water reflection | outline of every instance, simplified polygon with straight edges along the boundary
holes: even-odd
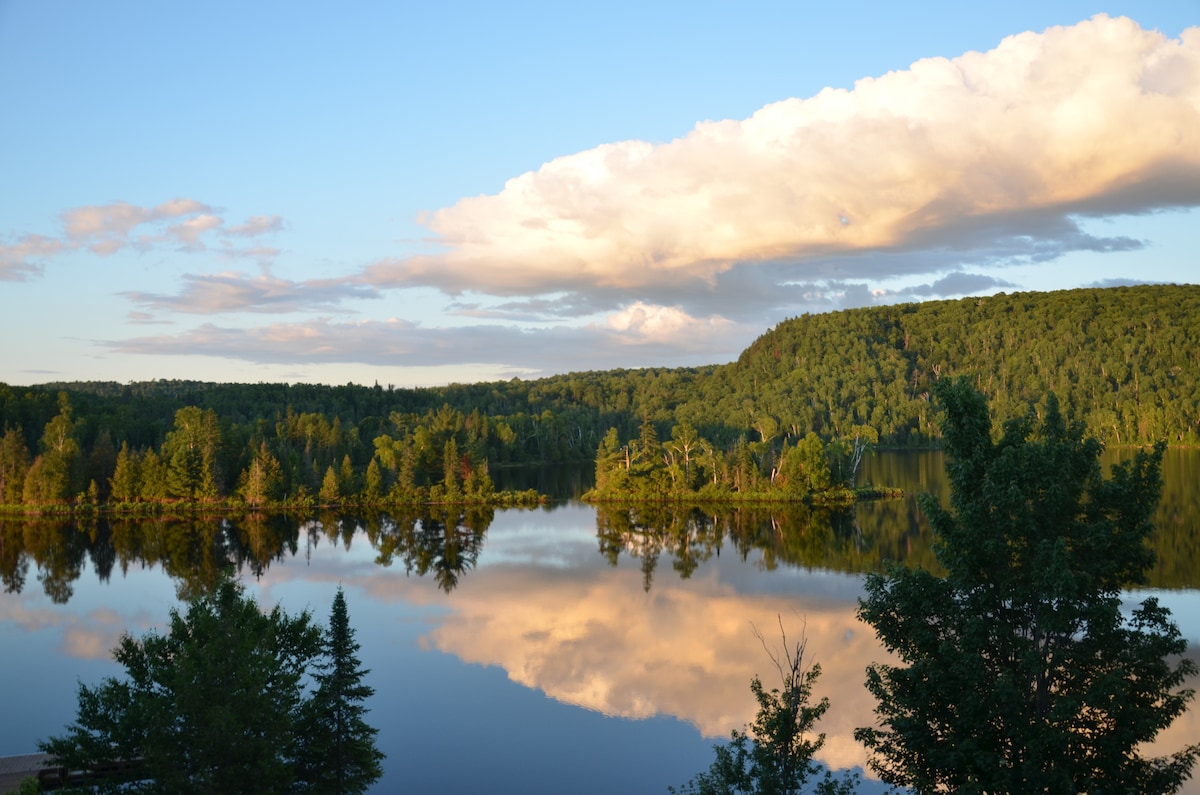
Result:
[[[478,564],[495,511],[479,507],[427,506],[408,513],[341,514],[326,512],[312,516],[251,513],[216,516],[164,516],[129,518],[0,518],[0,579],[6,593],[19,593],[27,587],[32,563],[40,586],[55,604],[66,604],[89,562],[100,580],[106,583],[115,569],[125,573],[131,566],[161,566],[175,581],[181,601],[208,590],[228,568],[260,577],[275,562],[293,557],[321,540],[346,548],[357,533],[364,533],[382,566],[401,565],[407,574],[431,578],[448,594]],[[612,566],[627,558],[639,561],[643,591],[650,592],[661,564],[668,564],[675,577],[686,579],[723,554],[754,561],[764,571],[788,566],[854,574],[877,569],[888,559],[938,571],[926,523],[912,495],[904,499],[869,501],[841,509],[796,505],[706,506],[601,504],[596,510],[595,531],[600,555]],[[1187,478],[1200,478],[1200,456],[1190,455],[1167,467],[1167,484],[1155,519],[1157,530],[1150,540],[1158,556],[1147,585],[1156,588],[1200,588],[1200,493]],[[870,471],[875,480],[921,484],[938,455],[880,456]],[[943,489],[938,482],[932,482],[933,494]]]
[[[597,534],[601,554],[614,566],[625,555],[640,560],[644,577],[643,589],[649,592],[660,558],[669,557],[673,571],[686,580],[701,564],[724,552],[748,560],[753,554],[761,568],[768,571],[784,566],[852,573],[877,570],[887,559],[936,569],[928,532],[912,500],[881,500],[838,509],[797,504],[756,505],[751,507],[605,504],[597,507]]]
[[[2,678],[22,684],[5,695],[11,701],[33,691],[26,713],[39,720],[86,664],[103,662],[122,631],[137,633],[165,618],[166,606],[140,591],[151,574],[183,600],[211,586],[226,567],[240,571],[265,604],[279,603],[291,610],[327,604],[335,584],[346,584],[368,667],[380,673],[372,715],[380,721],[393,768],[380,791],[412,783],[412,762],[438,759],[437,738],[462,730],[464,713],[486,721],[477,711],[493,691],[463,687],[469,701],[455,709],[438,704],[416,707],[413,682],[445,673],[448,692],[498,670],[523,690],[539,692],[562,704],[625,719],[673,715],[707,738],[724,737],[754,717],[749,678],[773,670],[750,627],[758,626],[769,639],[780,615],[794,636],[803,624],[811,652],[825,670],[817,691],[833,703],[821,725],[829,740],[821,760],[838,767],[858,765],[864,756],[851,731],[871,722],[873,703],[863,685],[866,664],[884,658],[872,631],[854,618],[862,573],[889,559],[933,567],[928,532],[913,499],[862,503],[849,510],[749,506],[730,511],[706,506],[561,506],[552,510],[463,511],[434,508],[402,513],[169,517],[87,521],[0,519],[0,627],[17,663],[29,665]],[[1164,471],[1165,488],[1153,541],[1159,558],[1150,582],[1174,611],[1194,649],[1200,641],[1200,489],[1200,456],[1169,451]],[[866,476],[874,482],[944,495],[938,456],[884,456],[873,458]],[[545,748],[553,737],[530,739],[539,724],[508,713],[504,733],[523,747]],[[1200,735],[1200,707],[1195,706],[1159,743],[1169,751]],[[64,704],[47,729],[19,728],[22,744],[61,728],[74,704]],[[50,636],[55,662],[34,661],[39,637]],[[701,768],[697,764],[665,780],[677,785]],[[54,680],[40,669],[73,666]],[[611,781],[601,791],[632,791]],[[481,747],[500,747],[501,740],[491,736]],[[24,744],[5,749],[12,754],[33,749]],[[708,742],[694,738],[706,758]],[[569,744],[588,748],[589,737]],[[565,732],[547,725],[547,736]]]
[[[377,562],[384,567],[400,560],[408,574],[432,577],[447,594],[476,563],[495,512],[489,508],[441,508],[398,516],[376,513],[364,517],[326,512],[309,518],[293,514],[248,513],[232,516],[166,516],[130,519],[0,518],[0,579],[6,593],[20,594],[26,587],[31,562],[37,569],[37,581],[54,604],[66,604],[74,594],[74,586],[90,561],[100,582],[108,582],[114,569],[126,574],[130,567],[160,567],[175,581],[177,597],[183,602],[208,591],[230,570],[260,578],[272,564],[298,556],[302,540],[307,554],[322,540],[347,549],[360,532],[378,552]]]
[[[376,516],[373,523],[368,521],[367,535],[378,552],[377,563],[388,567],[398,558],[403,564],[407,573],[423,577],[430,573],[441,589],[448,594],[457,586],[461,577],[476,565],[485,539],[487,529],[494,519],[494,509],[475,507],[462,511],[451,506],[439,510],[395,518]]]

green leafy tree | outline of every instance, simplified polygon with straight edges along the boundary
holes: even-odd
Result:
[[[370,672],[362,667],[357,655],[360,645],[354,639],[354,631],[349,622],[344,593],[339,586],[334,599],[328,628],[323,642],[325,658],[314,675],[318,688],[302,710],[301,747],[298,757],[305,792],[335,795],[364,792],[382,776],[381,763],[385,756],[375,745],[377,730],[364,720],[367,709],[365,703],[375,691],[363,682],[363,677]]]
[[[1181,656],[1187,645],[1164,607],[1148,598],[1127,617],[1122,614],[1121,590],[1143,583],[1154,554],[1145,544],[1160,489],[1161,445],[1113,468],[1111,479],[1104,479],[1098,459],[1102,445],[1084,437],[1081,424],[1066,424],[1052,394],[1040,414],[1006,422],[1000,441],[993,441],[986,400],[965,381],[940,381],[933,392],[943,405],[951,500],[949,511],[927,494],[920,501],[936,537],[935,552],[946,576],[896,566],[868,577],[858,612],[902,665],[872,664],[866,686],[877,699],[878,725],[855,733],[873,754],[870,765],[886,782],[925,792],[1058,793],[1093,792],[1168,793],[1178,791],[1200,753],[1196,745],[1166,757],[1146,758],[1141,749],[1185,710],[1193,692],[1178,689],[1196,665]]]
[[[150,632],[139,639],[124,635],[113,656],[126,670],[125,679],[108,678],[95,688],[79,685],[77,718],[64,735],[39,743],[41,749],[71,769],[89,769],[126,760],[143,760],[131,774],[133,791],[160,793],[287,793],[296,785],[297,724],[304,699],[302,680],[310,663],[321,649],[321,633],[306,612],[291,618],[278,607],[265,615],[238,583],[223,579],[211,593],[193,598],[184,616],[172,609],[168,635]],[[123,784],[112,782],[114,791]]]
[[[278,500],[282,492],[283,478],[282,468],[278,460],[268,448],[265,441],[262,441],[252,461],[239,480],[239,493],[248,505],[258,507],[269,504]]]
[[[779,476],[784,489],[801,495],[829,489],[831,480],[830,467],[824,443],[816,433],[810,432],[793,447],[784,450]]]
[[[782,650],[778,653],[771,651],[762,635],[755,631],[780,675],[782,687],[767,691],[757,675],[752,679],[751,689],[758,704],[758,713],[748,732],[733,730],[729,744],[714,746],[715,759],[709,770],[698,775],[680,789],[670,788],[671,792],[688,795],[796,795],[823,769],[813,758],[824,744],[825,734],[815,732],[815,725],[829,708],[828,697],[813,704],[813,687],[822,672],[818,663],[808,665],[805,660],[806,640],[801,640],[790,647],[781,622]],[[823,795],[848,795],[854,791],[858,776],[852,774],[838,779],[826,768],[813,789]]]
[[[28,467],[28,451],[23,434],[19,428],[9,428],[0,440],[0,504],[15,505],[22,502],[25,477]]]
[[[66,392],[58,395],[59,413],[46,424],[40,442],[41,454],[36,457],[26,472],[25,482],[22,495],[25,504],[42,505],[67,502],[82,489],[81,448],[77,439],[79,424],[73,417],[72,408]]]

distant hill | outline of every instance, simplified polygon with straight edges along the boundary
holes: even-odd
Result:
[[[1090,432],[1112,444],[1138,444],[1163,439],[1174,445],[1200,445],[1200,285],[1162,285],[1011,294],[855,309],[791,318],[759,337],[734,363],[696,368],[665,368],[572,373],[548,378],[413,389],[351,385],[217,384],[182,381],[134,383],[63,383],[24,387],[0,386],[0,429],[21,426],[33,452],[45,424],[58,413],[57,392],[69,394],[85,448],[105,429],[115,445],[127,440],[132,448],[161,446],[179,408],[193,406],[214,410],[224,425],[243,428],[243,435],[262,436],[290,412],[324,414],[362,447],[357,456],[369,456],[371,439],[394,426],[394,417],[430,414],[447,405],[465,415],[476,413],[504,419],[516,435],[506,460],[588,460],[609,427],[617,427],[623,439],[635,436],[643,418],[649,416],[665,439],[676,422],[686,420],[713,442],[729,445],[741,438],[756,442],[802,437],[810,430],[831,439],[860,424],[874,427],[883,446],[927,445],[938,441],[937,413],[929,401],[929,383],[940,377],[967,375],[988,395],[998,421],[1019,415],[1053,389],[1069,417],[1087,422]]]
[[[714,372],[698,399],[687,401],[677,411],[687,417],[723,417],[726,425],[751,427],[765,413],[793,436],[814,429],[824,435],[836,435],[854,423],[874,426],[882,440],[895,444],[923,444],[939,436],[929,402],[929,385],[935,378],[966,375],[987,395],[1000,420],[1025,413],[1028,403],[1044,400],[1047,391],[1056,391],[1069,418],[1085,421],[1092,433],[1114,445],[1166,440],[1172,444],[1200,444],[1200,285],[1164,285],[1010,294],[859,309],[793,318],[760,337],[733,363]]]

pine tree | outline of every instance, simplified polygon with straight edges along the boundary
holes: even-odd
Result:
[[[117,502],[132,502],[138,498],[140,491],[140,480],[137,453],[130,453],[127,442],[123,442],[117,455],[114,471],[110,481],[110,492],[113,500]]]
[[[337,794],[365,792],[382,774],[381,762],[385,756],[375,745],[376,729],[365,722],[366,702],[375,691],[361,680],[370,671],[363,668],[356,654],[360,647],[350,624],[343,590],[339,586],[333,602],[329,626],[324,637],[324,662],[317,665],[318,671],[313,675],[318,685],[315,695],[305,704],[302,713],[302,730],[299,734],[300,749],[297,756],[301,771],[299,776],[308,792]]]

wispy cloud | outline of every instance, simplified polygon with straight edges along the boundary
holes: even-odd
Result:
[[[40,276],[44,268],[43,261],[56,255],[68,248],[62,241],[34,234],[30,234],[22,237],[12,244],[0,244],[0,281],[24,281],[32,277]]]
[[[224,233],[231,236],[256,237],[265,234],[283,231],[283,220],[279,215],[250,217],[245,223],[225,229]]]
[[[891,293],[897,296],[907,296],[922,297],[953,295],[971,295],[1014,286],[1013,284],[987,275],[961,272],[954,272],[932,283],[909,287]]]
[[[64,227],[65,241],[75,247],[85,246],[95,254],[109,255],[129,245],[129,237],[136,228],[190,216],[204,217],[211,211],[210,207],[193,199],[175,198],[152,208],[141,207],[120,201],[102,205],[84,206],[65,211],[61,217]]]
[[[210,314],[241,311],[271,313],[328,310],[344,300],[378,298],[379,294],[375,288],[339,280],[311,280],[300,282],[279,278],[267,273],[256,276],[239,273],[224,272],[204,275],[184,274],[184,288],[177,295],[130,291],[120,293],[134,303],[148,309],[191,314]]]
[[[514,374],[535,374],[634,366],[702,364],[738,353],[742,337],[751,331],[719,318],[692,318],[673,308],[643,306],[584,327],[557,325],[531,329],[505,325],[475,325],[459,327],[427,327],[400,319],[336,322],[324,317],[310,322],[272,324],[251,329],[207,323],[181,334],[146,336],[106,343],[111,350],[124,353],[162,355],[206,355],[268,364],[312,364],[342,362],[401,367],[470,364],[511,366]],[[539,369],[530,372],[531,362]]]
[[[24,281],[43,274],[46,262],[62,254],[83,249],[105,258],[128,248],[144,251],[166,246],[185,252],[206,251],[210,243],[218,242],[222,258],[253,258],[266,265],[280,253],[278,249],[259,245],[244,248],[233,241],[276,233],[284,227],[280,216],[253,216],[243,223],[228,228],[219,211],[202,202],[188,198],[175,198],[153,207],[142,207],[122,201],[72,208],[60,213],[61,233],[54,236],[27,234],[8,244],[0,243],[0,281]]]
[[[704,122],[680,139],[660,144],[628,140],[563,157],[513,179],[496,195],[470,197],[423,219],[449,248],[444,254],[380,261],[366,270],[364,279],[381,287],[430,285],[454,295],[467,290],[502,296],[602,291],[625,295],[625,304],[660,291],[715,292],[726,274],[762,264],[790,282],[932,274],[974,264],[1051,261],[1069,251],[1123,250],[1140,245],[1137,240],[1096,238],[1081,231],[1078,218],[1200,205],[1200,29],[1190,29],[1178,41],[1139,27],[1134,21],[1100,16],[1073,26],[1011,36],[990,52],[918,61],[909,69],[859,81],[852,90],[826,90],[809,99],[791,99],[766,106],[748,119]]]

